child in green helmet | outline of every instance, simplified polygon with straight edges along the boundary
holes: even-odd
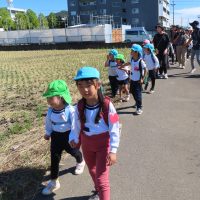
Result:
[[[122,66],[125,62],[125,59],[123,54],[118,54],[115,59],[116,59],[117,64],[117,68],[116,71],[118,76],[117,77],[118,82],[119,86],[120,96],[120,100],[121,102],[124,101],[126,102],[129,101],[130,98],[128,85],[129,81],[129,75],[130,69],[129,71],[129,66],[122,67]],[[126,95],[127,96],[122,97],[123,93],[124,90]]]
[[[48,140],[51,138],[51,179],[47,185],[42,191],[42,195],[49,195],[54,191],[60,188],[60,184],[58,179],[59,171],[59,164],[63,150],[70,154],[75,158],[77,163],[76,168],[74,173],[77,175],[82,173],[84,169],[85,163],[83,159],[82,154],[78,148],[71,148],[68,142],[69,136],[71,129],[71,125],[74,119],[74,108],[70,105],[71,99],[70,93],[66,83],[64,80],[55,80],[50,83],[47,90],[43,95],[43,96],[47,98],[47,101],[50,107],[48,109],[46,117],[46,121],[45,126],[46,132],[44,136],[45,139]]]

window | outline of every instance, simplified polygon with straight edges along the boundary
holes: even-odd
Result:
[[[121,3],[119,2],[113,2],[112,5],[112,7],[120,7],[121,5]]]
[[[127,0],[122,0],[123,3],[127,2],[125,1]]]
[[[138,31],[131,31],[127,30],[126,33],[128,35],[138,35]]]
[[[139,8],[132,8],[132,14],[138,14],[139,12]]]
[[[137,18],[132,18],[132,24],[138,24],[139,23],[139,19]]]
[[[91,1],[93,2],[80,2],[79,5],[82,6],[87,6],[96,5],[96,1]]]
[[[125,7],[124,9],[123,7],[122,12],[124,12],[125,14],[126,10]]]
[[[72,7],[76,5],[76,2],[75,1],[71,1],[70,4],[71,8]]]
[[[76,15],[76,11],[71,11],[71,16],[75,16]]]
[[[122,21],[123,23],[127,23],[127,19],[125,18],[123,18]]]
[[[106,15],[106,9],[100,9],[100,14],[102,15]]]
[[[131,3],[134,4],[139,3],[139,0],[132,0]]]
[[[146,35],[146,33],[145,32],[140,30],[139,33],[141,35]]]
[[[106,0],[100,0],[100,4],[106,4]]]

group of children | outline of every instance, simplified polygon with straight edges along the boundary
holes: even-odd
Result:
[[[56,80],[50,83],[46,92],[42,95],[47,98],[49,106],[47,113],[45,126],[46,130],[44,137],[48,141],[51,137],[51,179],[42,191],[42,195],[50,195],[54,191],[60,188],[59,178],[59,164],[63,149],[76,159],[76,167],[74,173],[77,175],[82,173],[86,164],[94,184],[95,191],[88,200],[110,200],[109,168],[111,165],[115,164],[117,159],[116,155],[120,139],[119,117],[109,97],[104,97],[102,92],[100,80],[100,72],[95,68],[86,66],[79,69],[75,78],[77,87],[82,97],[75,106],[70,105],[71,103],[71,98],[69,90],[65,81],[61,80]],[[82,154],[80,150],[80,145],[82,149]]]
[[[67,85],[64,80],[55,80],[49,84],[47,90],[43,95],[47,100],[49,107],[47,113],[45,127],[46,131],[44,138],[47,140],[51,139],[51,145],[50,149],[51,155],[51,179],[42,191],[42,195],[48,195],[60,188],[59,178],[59,165],[63,149],[76,159],[76,166],[74,174],[78,175],[82,173],[86,164],[94,184],[95,191],[88,200],[110,200],[109,167],[116,163],[117,157],[116,155],[120,140],[120,130],[119,117],[109,97],[103,96],[101,85],[99,71],[93,67],[86,66],[79,69],[74,79],[78,90],[82,97],[75,106],[71,106],[71,96]],[[111,49],[104,66],[108,67],[109,79],[113,98],[117,95],[119,89],[120,100],[128,101],[130,97],[129,92],[133,95],[136,103],[136,112],[138,115],[142,114],[142,85],[147,77],[147,73],[152,83],[149,93],[153,93],[155,84],[156,73],[159,63],[157,58],[154,53],[154,47],[148,40],[142,47],[137,44],[133,44],[131,48],[131,53],[130,62],[125,62],[124,54],[119,54],[117,50]],[[146,81],[145,90],[148,86],[148,81]],[[122,97],[124,91],[126,96]],[[83,149],[81,154],[80,147]]]
[[[108,67],[108,73],[113,99],[116,95],[119,90],[120,100],[125,102],[129,101],[130,97],[129,91],[133,96],[136,103],[135,104],[136,110],[136,114],[139,115],[143,113],[142,108],[142,89],[143,91],[142,84],[145,83],[144,90],[148,89],[149,80],[151,80],[151,87],[149,91],[150,94],[154,93],[155,84],[156,76],[158,72],[159,65],[159,61],[154,52],[154,48],[153,44],[151,44],[149,40],[144,40],[143,47],[138,44],[133,44],[131,48],[131,52],[130,61],[126,62],[123,54],[119,54],[117,50],[115,49],[110,50],[105,63],[105,67]],[[130,87],[128,86],[130,82]],[[125,96],[122,94],[125,93]]]

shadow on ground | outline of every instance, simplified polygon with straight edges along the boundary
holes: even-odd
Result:
[[[5,200],[19,200],[32,199],[34,195],[38,190],[41,181],[45,172],[45,169],[31,168],[26,167],[28,168],[20,168],[0,173],[0,199]]]

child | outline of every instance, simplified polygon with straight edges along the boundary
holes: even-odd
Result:
[[[75,114],[75,123],[69,137],[69,142],[72,147],[76,147],[79,142],[79,137],[80,137],[82,148],[83,154],[91,176],[93,180],[96,192],[89,198],[90,200],[95,199],[106,200],[110,200],[109,168],[109,166],[115,164],[117,159],[116,155],[119,144],[119,118],[113,105],[108,97],[103,97],[100,88],[100,75],[96,68],[90,67],[84,67],[79,69],[75,78],[76,84],[82,98],[78,103],[76,107]]]
[[[129,101],[130,98],[128,86],[129,80],[129,69],[127,67],[129,66],[127,66],[124,68],[120,67],[125,63],[124,55],[120,54],[118,54],[115,59],[116,59],[117,65],[117,76],[118,74],[117,78],[118,82],[120,89],[119,87],[120,95],[120,100],[123,101],[127,101],[125,102]],[[123,89],[125,92],[126,96],[122,98]]]
[[[82,153],[77,149],[70,146],[68,142],[69,135],[71,128],[71,124],[74,119],[74,108],[70,105],[71,101],[71,98],[66,82],[62,80],[55,80],[50,83],[47,90],[42,96],[47,97],[47,101],[50,107],[47,112],[45,128],[46,128],[46,133],[43,137],[47,140],[51,139],[51,179],[47,185],[42,191],[42,195],[49,195],[54,191],[60,188],[60,184],[58,179],[59,169],[59,164],[63,150],[70,154],[75,158],[77,163],[75,171],[76,175],[80,174],[84,171],[85,162],[82,157]]]
[[[105,67],[108,67],[108,72],[110,85],[111,87],[112,97],[115,97],[117,93],[118,89],[117,73],[116,70],[117,62],[116,64],[115,57],[117,56],[118,52],[116,49],[112,49],[111,51],[110,49],[108,56],[107,54],[107,59],[105,63]]]
[[[148,70],[149,78],[150,79],[152,84],[151,87],[150,91],[149,92],[150,94],[154,93],[155,82],[156,76],[156,72],[159,66],[159,62],[158,59],[154,53],[154,48],[153,44],[149,44],[151,43],[144,45],[144,53],[145,53],[143,58],[146,64]],[[145,85],[145,90],[147,90],[148,86],[148,80],[147,83]]]
[[[142,108],[142,84],[146,75],[147,72],[146,65],[142,59],[142,54],[143,50],[141,46],[137,44],[133,44],[131,50],[131,61],[129,62],[124,64],[123,67],[128,66],[126,65],[131,65],[131,73],[130,77],[131,81],[130,86],[130,91],[132,94],[136,103],[136,113],[137,115],[141,115],[143,113]]]

